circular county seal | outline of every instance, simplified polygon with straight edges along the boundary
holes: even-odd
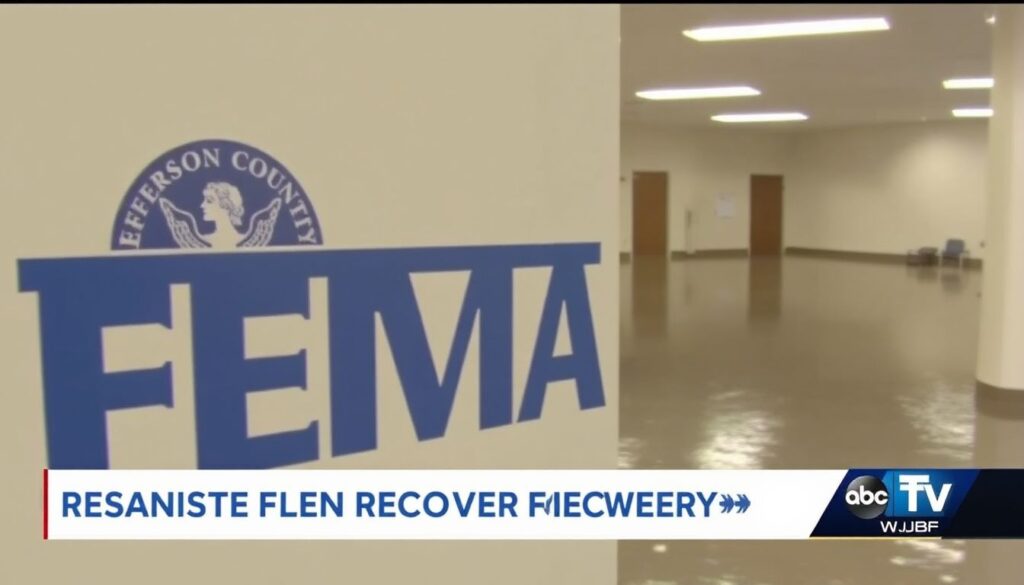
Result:
[[[125,194],[117,214],[111,239],[112,250],[179,248],[227,250],[239,248],[322,244],[322,234],[313,206],[296,178],[277,160],[257,148],[229,140],[201,140],[182,145],[159,156],[142,171]]]

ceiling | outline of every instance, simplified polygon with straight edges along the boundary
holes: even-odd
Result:
[[[774,111],[800,111],[811,117],[807,122],[744,125],[793,129],[949,119],[952,107],[988,106],[989,90],[945,90],[940,83],[950,77],[990,77],[990,50],[992,27],[984,20],[994,12],[991,4],[909,5],[881,4],[845,5],[813,4],[769,5],[664,5],[623,5],[621,45],[621,109],[623,121],[661,125],[723,126],[709,119],[713,114]],[[707,26],[874,16],[886,16],[892,29],[885,31],[805,37],[701,43],[682,36],[681,30]],[[678,101],[647,101],[634,97],[637,90],[664,87],[728,86],[750,85],[762,91],[761,96]]]

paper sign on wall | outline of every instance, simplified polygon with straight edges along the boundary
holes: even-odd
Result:
[[[717,217],[722,218],[730,218],[735,216],[735,197],[731,194],[718,194],[716,197],[715,207]]]

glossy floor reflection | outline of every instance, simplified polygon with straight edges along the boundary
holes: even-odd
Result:
[[[976,389],[974,370],[981,273],[954,268],[914,267],[825,259],[788,257],[783,259],[705,259],[670,262],[641,258],[622,266],[622,357],[620,467],[675,468],[1024,467],[1024,396]],[[1019,585],[1024,582],[1024,544],[1019,541],[878,541],[688,542],[622,542],[619,546],[619,582],[623,585],[915,585],[920,584]]]

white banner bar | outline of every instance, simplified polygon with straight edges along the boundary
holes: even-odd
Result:
[[[45,532],[50,539],[397,539],[609,540],[648,539],[807,539],[845,474],[846,470],[714,471],[624,470],[344,470],[197,471],[49,470],[46,485]]]

